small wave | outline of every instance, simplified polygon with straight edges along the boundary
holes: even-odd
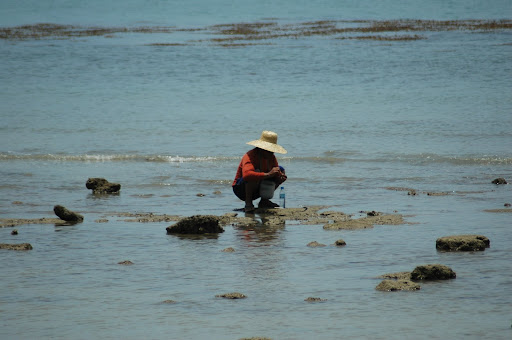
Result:
[[[77,155],[55,154],[24,154],[0,153],[0,161],[15,161],[19,160],[32,161],[47,161],[70,162],[161,162],[174,163],[197,162],[208,162],[234,159],[235,158],[207,156],[181,156],[159,155],[129,155],[115,154],[111,155],[105,154],[91,154]]]
[[[434,154],[420,154],[418,155],[410,155],[390,157],[390,160],[396,159],[395,160],[418,164],[437,164],[446,163],[454,165],[507,165],[512,164],[512,157],[502,157],[495,155],[478,155],[456,156],[446,156]]]
[[[291,157],[289,156],[279,157],[280,162],[299,162],[326,163],[335,164],[347,162],[375,162],[379,163],[398,162],[403,162],[420,165],[446,163],[456,165],[508,165],[512,164],[512,157],[492,155],[447,156],[427,153],[429,154],[412,154],[407,155],[395,154],[391,154],[379,155],[375,157],[361,157],[361,155],[354,155],[354,157],[340,157],[329,154],[322,156],[307,156]],[[0,153],[0,161],[44,161],[67,162],[133,162],[176,163],[188,163],[195,162],[199,163],[208,162],[239,162],[241,156],[182,156],[160,155],[120,154],[86,154],[80,155],[58,154],[30,154]]]

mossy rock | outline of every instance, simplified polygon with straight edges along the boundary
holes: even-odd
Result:
[[[69,210],[66,208],[60,205],[55,205],[54,208],[54,213],[61,219],[68,222],[74,222],[78,223],[83,222],[84,218],[83,216],[79,214]]]
[[[32,250],[33,248],[31,244],[29,243],[23,243],[21,244],[0,244],[0,249],[13,250],[22,250],[20,251],[28,250]]]
[[[103,178],[89,178],[86,183],[86,188],[89,189],[93,190],[93,194],[116,194],[120,192],[121,186],[119,183],[111,183],[105,179]]]
[[[453,236],[449,236],[438,238],[436,241],[436,249],[443,251],[483,251],[490,246],[490,240],[486,237],[482,235],[455,235]]]
[[[383,280],[380,284],[376,286],[376,290],[383,291],[391,292],[398,291],[416,291],[421,289],[420,285],[416,283],[409,280],[401,279],[399,280]]]
[[[411,279],[415,281],[422,280],[441,280],[456,279],[456,273],[449,267],[444,265],[438,264],[431,264],[418,266],[411,272]]]
[[[200,234],[221,233],[225,230],[220,226],[219,222],[220,218],[216,216],[210,215],[195,215],[190,217],[184,218],[179,221],[175,224],[166,228],[168,234]]]
[[[216,295],[215,297],[219,298],[230,299],[245,299],[246,297],[247,296],[243,294],[238,292],[234,292],[232,293],[228,293]]]

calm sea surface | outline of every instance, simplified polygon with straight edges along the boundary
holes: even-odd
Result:
[[[510,212],[487,212],[512,202],[512,186],[490,184],[500,176],[512,181],[512,29],[457,29],[368,33],[363,40],[360,33],[316,34],[218,43],[219,27],[271,23],[275,32],[333,23],[339,28],[365,25],[355,20],[511,20],[511,1],[332,1],[202,1],[57,1],[9,0],[0,2],[0,29],[43,23],[112,29],[108,34],[0,40],[0,218],[50,218],[57,203],[84,215],[85,222],[74,226],[22,225],[17,236],[11,236],[12,228],[0,228],[0,243],[31,243],[34,249],[28,252],[0,251],[0,339],[54,338],[59,339],[236,339],[259,336],[275,339],[328,339],[351,338],[392,339],[510,339],[512,335],[512,225]],[[193,240],[166,235],[165,228],[173,223],[127,223],[117,213],[149,213],[188,216],[195,214],[225,214],[243,206],[230,189],[240,157],[251,148],[244,143],[258,138],[262,130],[274,130],[289,154],[277,157],[290,179],[285,183],[288,207],[322,205],[350,214],[371,210],[403,214],[410,224],[357,231],[325,231],[322,226],[288,222],[283,228],[245,228],[230,226],[218,238]],[[448,264],[458,275],[450,282],[423,283],[420,292],[384,293],[374,290],[381,274],[404,271],[429,263]],[[491,240],[491,248],[479,253],[437,253],[435,239],[454,234],[483,234]],[[88,177],[102,177],[122,184],[120,196],[95,197],[84,187]],[[220,300],[214,295],[238,291],[248,296],[243,300]],[[167,28],[159,32],[137,33],[135,27]],[[417,197],[390,188],[416,188]],[[323,248],[306,247],[311,240],[330,245]],[[307,296],[328,299],[320,303],[305,303]],[[331,245],[340,237],[348,243],[343,249]],[[117,264],[123,260],[133,261],[132,267]],[[235,253],[220,252],[227,247],[235,248]],[[377,35],[395,39],[376,40]],[[428,196],[427,191],[445,195]]]

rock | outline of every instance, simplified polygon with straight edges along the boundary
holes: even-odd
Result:
[[[405,223],[402,216],[397,214],[383,214],[385,215],[369,216],[356,219],[352,219],[337,221],[333,223],[324,224],[323,229],[330,230],[354,230],[371,228],[375,225],[397,225]]]
[[[449,193],[445,192],[427,192],[426,194],[429,196],[445,196],[450,195]]]
[[[235,249],[231,247],[230,247],[223,249],[222,252],[226,252],[230,253],[235,252]]]
[[[492,183],[497,185],[508,184],[508,182],[503,178],[497,178],[493,180]]]
[[[196,215],[190,217],[184,218],[179,221],[175,224],[166,228],[168,234],[196,234],[219,233],[224,232],[224,230],[219,224],[220,217],[209,215]]]
[[[490,242],[488,238],[482,235],[456,235],[452,236],[448,236],[439,238],[436,241],[436,249],[443,251],[482,251],[486,248],[490,247]]]
[[[62,223],[62,220],[57,218],[46,218],[24,219],[20,219],[14,218],[16,219],[0,219],[0,227],[12,227],[27,224],[57,224]]]
[[[411,279],[415,281],[420,280],[439,280],[456,279],[456,273],[450,268],[444,265],[438,264],[431,264],[418,266],[411,272]]]
[[[285,224],[285,220],[282,219],[278,216],[270,216],[268,217],[262,217],[261,220],[263,225],[267,227],[277,227],[284,226]]]
[[[228,299],[242,299],[247,297],[244,294],[236,292],[232,292],[234,293],[229,293],[217,295],[215,297],[223,298]]]
[[[334,243],[336,246],[345,246],[346,244],[346,242],[342,239],[340,239],[338,240]]]
[[[380,284],[376,286],[376,290],[383,291],[416,291],[421,289],[420,285],[409,280],[383,280]]]
[[[309,302],[320,302],[327,301],[327,299],[324,299],[316,297],[309,297],[304,300],[304,301]]]
[[[34,248],[28,243],[24,243],[20,244],[0,244],[0,249],[13,250],[23,250],[21,251],[27,250],[31,250]]]
[[[56,205],[55,207],[54,205],[54,213],[61,219],[68,222],[74,222],[78,223],[83,222],[83,216],[77,213],[71,211],[64,207],[60,205]]]
[[[120,184],[116,183],[111,183],[106,180],[107,179],[101,178],[89,178],[86,183],[86,188],[89,189],[93,190],[93,194],[114,194],[119,193],[121,186]]]
[[[378,278],[386,279],[401,280],[411,280],[411,272],[399,272],[395,273],[391,273],[382,275]]]
[[[18,230],[15,229],[11,231],[11,235],[18,235]]]
[[[128,260],[126,260],[124,261],[118,262],[118,264],[123,265],[133,265],[134,263]]]
[[[318,241],[313,241],[307,244],[308,247],[324,247],[327,245],[316,242]]]

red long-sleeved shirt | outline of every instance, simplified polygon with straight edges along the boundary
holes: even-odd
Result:
[[[268,160],[258,155],[257,147],[246,153],[242,158],[237,170],[235,178],[232,184],[233,187],[237,183],[238,179],[243,177],[244,181],[249,182],[253,182],[262,180],[267,172],[268,172],[274,167],[279,167],[277,160],[275,156]],[[259,170],[260,172],[255,171]]]

